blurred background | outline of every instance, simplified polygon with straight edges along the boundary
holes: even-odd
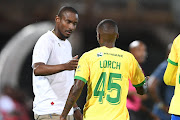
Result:
[[[17,102],[24,104],[20,106],[26,106],[27,114],[32,119],[33,114],[31,110],[32,108],[33,95],[32,86],[32,69],[31,67],[33,46],[39,37],[48,30],[52,30],[54,26],[54,19],[60,7],[65,5],[69,5],[75,8],[79,13],[79,20],[78,27],[69,40],[72,44],[73,50],[73,56],[77,54],[80,56],[85,52],[99,46],[96,39],[96,26],[101,20],[107,18],[112,19],[118,23],[119,31],[119,38],[116,43],[116,46],[124,50],[128,51],[128,47],[131,42],[135,40],[140,40],[146,43],[148,55],[145,63],[141,65],[146,75],[150,75],[153,71],[166,57],[166,49],[168,44],[172,42],[179,33],[180,25],[180,0],[28,0],[0,0],[0,91],[0,95],[8,94],[11,99],[14,95]],[[83,92],[80,98],[79,103],[82,109],[85,101],[86,92]],[[8,101],[10,99],[8,98],[2,100]],[[150,111],[151,107],[149,107]]]

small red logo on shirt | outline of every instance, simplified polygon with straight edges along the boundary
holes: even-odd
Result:
[[[54,105],[54,102],[51,102],[51,105]]]

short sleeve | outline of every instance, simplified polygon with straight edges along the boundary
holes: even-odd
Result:
[[[178,53],[177,46],[178,45],[180,45],[176,42],[180,41],[180,35],[177,37],[176,37],[171,48],[171,52],[170,53],[167,61],[173,65],[178,66],[178,56],[177,51]]]
[[[32,63],[32,68],[33,68],[35,63],[41,62],[47,64],[47,62],[51,53],[52,49],[52,43],[49,41],[51,40],[49,40],[43,36],[42,37],[41,36],[35,45],[33,52]]]
[[[175,86],[176,85],[176,81],[177,73],[178,66],[175,66],[170,63],[168,63],[164,76],[164,82],[166,85]]]
[[[144,82],[145,79],[144,74],[140,66],[132,54],[130,61],[130,65],[129,69],[130,67],[129,75],[129,79],[130,79],[133,86],[135,87],[139,87],[143,85],[145,81]]]
[[[89,75],[90,71],[89,73],[90,70],[87,57],[86,58],[87,54],[85,54],[87,53],[83,54],[81,58],[79,59],[78,66],[75,73],[75,78],[73,79],[77,79],[82,81],[86,83],[88,81],[90,74]]]

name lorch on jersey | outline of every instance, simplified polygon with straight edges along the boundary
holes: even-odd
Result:
[[[103,60],[105,61],[100,61],[100,68],[106,68],[119,69],[120,71],[120,67],[121,63],[119,62],[107,60]]]

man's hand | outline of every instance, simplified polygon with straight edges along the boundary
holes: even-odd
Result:
[[[170,108],[163,103],[164,102],[160,102],[157,104],[158,108],[162,110],[168,114],[169,109]]]
[[[65,70],[75,70],[77,68],[78,62],[78,56],[77,54],[74,58],[73,56],[73,59],[66,63],[64,65]]]
[[[154,115],[151,116],[153,120],[160,120],[160,118],[158,116]]]
[[[163,109],[168,115],[169,107],[165,105],[164,105],[163,108]]]
[[[75,110],[73,115],[75,119],[76,120],[83,120],[83,116],[80,110],[76,110],[76,112]]]
[[[68,97],[63,111],[61,115],[63,118],[67,118],[66,117],[68,114],[73,105],[75,105],[75,104],[80,95],[85,84],[86,83],[80,80],[76,79],[75,78],[75,82],[71,89]],[[73,106],[75,107],[77,106]]]
[[[66,120],[66,118],[62,117],[62,114],[60,117],[60,120]]]

